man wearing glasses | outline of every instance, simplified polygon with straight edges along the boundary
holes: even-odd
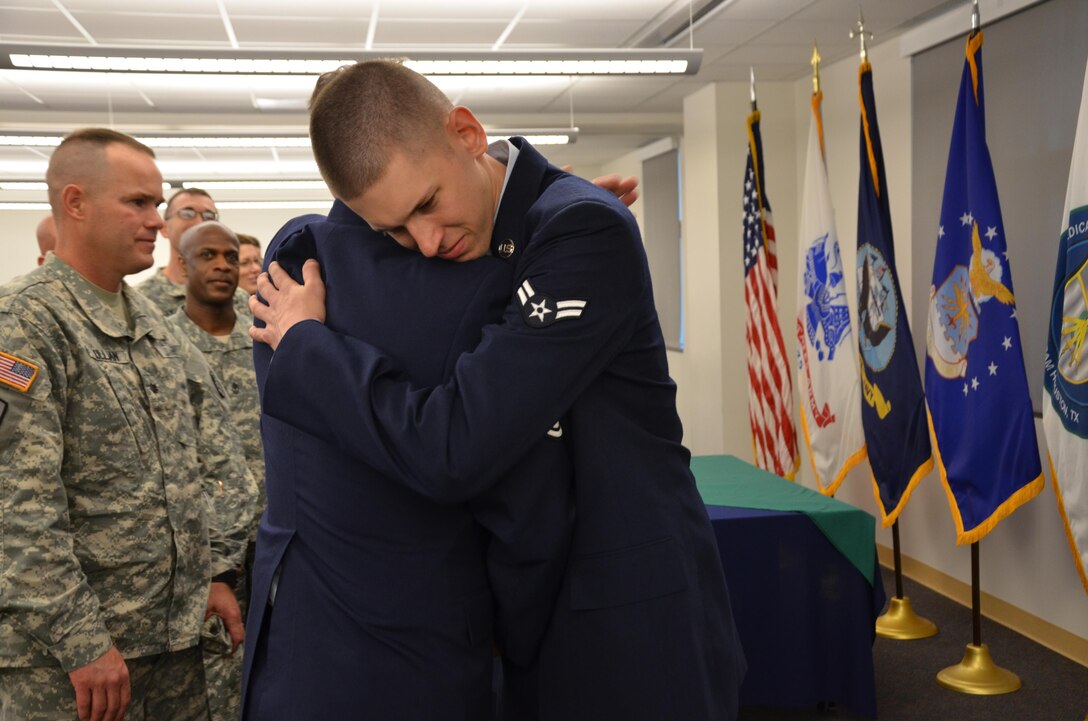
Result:
[[[138,289],[168,317],[174,314],[185,303],[185,276],[178,245],[182,234],[190,228],[203,222],[218,220],[219,215],[214,201],[208,192],[198,188],[189,188],[177,191],[169,200],[163,217],[165,222],[160,233],[169,241],[170,251],[167,266],[158,269],[152,277],[138,285]],[[241,300],[241,305],[247,308],[246,297]]]

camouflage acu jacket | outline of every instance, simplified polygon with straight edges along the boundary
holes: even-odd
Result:
[[[190,647],[198,642],[211,575],[239,564],[247,529],[213,512],[215,495],[254,499],[255,491],[230,423],[223,390],[197,349],[176,334],[154,306],[126,285],[122,290],[135,328],[131,331],[91,290],[84,279],[53,255],[41,267],[0,287],[0,514],[0,667],[60,664],[66,671],[87,664],[115,644],[127,658]]]

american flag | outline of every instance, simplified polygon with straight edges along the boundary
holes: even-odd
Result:
[[[771,222],[771,210],[765,192],[758,110],[753,112],[747,119],[749,147],[745,173],[742,207],[747,355],[750,423],[756,465],[775,474],[792,480],[798,467],[799,455],[793,415],[791,382],[783,339],[777,317],[777,263],[774,253],[774,231]]]
[[[29,390],[38,372],[37,367],[16,357],[0,352],[0,382],[13,387],[23,392]]]

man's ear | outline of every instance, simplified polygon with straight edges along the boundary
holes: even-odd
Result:
[[[468,108],[461,106],[456,106],[448,114],[446,127],[447,131],[455,145],[469,151],[473,157],[481,156],[486,152],[488,145],[486,133],[482,125]]]
[[[76,219],[81,220],[85,218],[87,197],[85,191],[80,185],[74,184],[68,184],[62,188],[60,193],[61,207],[63,214]]]

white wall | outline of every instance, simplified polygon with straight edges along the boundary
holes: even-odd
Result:
[[[35,268],[38,253],[35,232],[38,222],[49,212],[42,210],[0,210],[0,227],[4,228],[0,236],[0,284]],[[289,209],[249,210],[230,209],[221,211],[221,220],[235,231],[254,235],[265,247],[285,221],[304,213],[324,213],[322,209]],[[168,242],[160,236],[155,249],[155,267],[165,265],[168,254]],[[152,271],[130,276],[129,282],[137,282]]]
[[[679,406],[687,444],[695,454],[728,453],[750,460],[740,252],[739,194],[745,155],[744,121],[748,111],[746,82],[706,86],[684,100],[685,134],[683,141],[685,316],[686,349],[670,355],[670,367],[679,389]],[[1088,602],[1073,563],[1050,485],[1042,495],[1009,517],[981,542],[981,590],[1088,640]],[[779,316],[789,328],[796,309],[797,232],[810,110],[811,79],[758,85],[768,195],[773,205],[780,260]],[[912,81],[910,60],[900,57],[899,42],[893,40],[870,49],[901,287],[910,308],[911,277],[912,105]],[[850,58],[822,69],[825,144],[844,267],[852,267],[855,259],[859,159],[858,59]],[[922,480],[900,520],[903,554],[970,584],[970,551],[955,545],[955,532],[947,499],[936,472]],[[867,463],[854,471],[841,488],[837,497],[879,517]],[[814,487],[806,452],[802,452],[801,483]],[[891,547],[890,529],[877,531],[877,542]],[[794,358],[796,338],[786,333],[787,352]],[[948,112],[953,113],[955,98],[948,98]],[[1046,452],[1039,423],[1040,447]],[[948,138],[931,139],[944,145]]]

